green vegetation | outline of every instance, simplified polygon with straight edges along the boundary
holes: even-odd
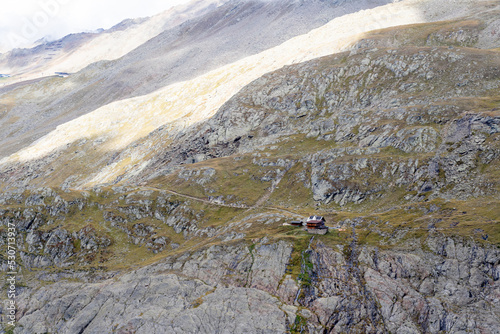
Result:
[[[305,333],[303,332],[307,330],[307,319],[299,315],[296,315],[296,317],[292,327],[291,326],[290,333],[293,334]]]
[[[232,204],[236,204],[253,205],[263,195],[270,186],[270,182],[261,181],[267,175],[274,175],[275,168],[269,167],[262,167],[252,163],[252,157],[248,155],[236,158],[235,156],[213,159],[197,163],[187,166],[181,171],[172,174],[165,177],[158,178],[151,183],[152,186],[161,189],[174,190],[182,194],[187,195],[206,200],[210,197],[215,198],[222,197],[225,203]],[[207,170],[214,170],[214,175],[204,174]]]
[[[313,269],[313,265],[311,261],[310,260],[310,253],[306,251],[305,251],[303,252],[302,253],[302,258],[303,266],[304,270],[299,274],[298,279],[299,281],[300,279],[301,285],[302,287],[307,286],[311,286],[311,279],[310,274]]]
[[[296,238],[292,239],[287,239],[293,241],[293,249],[290,261],[288,265],[289,269],[291,269],[291,274],[294,279],[304,279],[303,274],[301,268],[302,267],[303,255],[307,248],[309,243],[310,238],[309,234],[304,233]]]

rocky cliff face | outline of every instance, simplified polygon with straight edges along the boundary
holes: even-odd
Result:
[[[305,332],[313,333],[336,332],[425,333],[458,332],[497,333],[500,291],[500,252],[497,247],[462,237],[451,237],[431,226],[420,237],[387,236],[380,229],[384,225],[361,219],[349,219],[339,222],[350,231],[312,237],[297,229],[279,225],[288,218],[280,214],[241,215],[230,224],[202,228],[207,213],[193,211],[190,204],[169,194],[142,191],[123,195],[126,189],[117,189],[113,192],[100,191],[72,200],[66,200],[46,188],[26,198],[19,194],[3,198],[3,204],[14,208],[23,202],[25,210],[10,209],[2,212],[3,224],[14,222],[19,229],[18,246],[21,255],[23,284],[18,290],[19,320],[15,333],[74,332],[88,333],[113,330],[120,333],[150,331],[154,333],[211,333],[216,331],[264,333]],[[166,254],[166,259],[128,272],[115,264],[122,263],[125,255],[140,250],[142,260],[158,252]],[[366,231],[383,236],[375,244],[365,235]],[[73,225],[79,215],[87,217],[81,222],[88,225],[82,228]],[[442,209],[430,204],[426,212],[434,215]],[[123,194],[117,200],[127,202],[124,206],[117,205],[113,196],[117,192]],[[168,225],[174,227],[169,236],[160,236]],[[254,238],[264,230],[269,237]],[[102,230],[91,227],[94,219]],[[180,234],[184,240],[174,238]]]
[[[498,333],[500,253],[497,249],[484,248],[475,243],[444,237],[436,233],[411,249],[388,250],[358,245],[355,239],[341,249],[328,247],[321,241],[312,240],[304,251],[300,252],[300,263],[292,263],[292,253],[299,249],[289,242],[263,239],[252,245],[239,242],[227,245],[214,246],[163,260],[156,264],[113,278],[84,283],[60,283],[34,288],[25,288],[20,295],[21,315],[17,333],[66,332],[92,332],[113,330],[120,333],[150,331],[154,333],[211,333],[215,331],[263,333],[283,333],[291,330],[314,333],[334,332],[407,333],[473,332],[482,333]],[[301,268],[298,278],[287,272],[294,266]]]
[[[464,19],[380,30],[364,36],[344,52],[285,67],[254,80],[220,108],[214,116],[173,131],[170,125],[161,126],[121,151],[91,155],[99,140],[82,139],[44,157],[1,166],[0,249],[7,248],[8,225],[16,225],[19,264],[17,328],[0,327],[15,333],[146,333],[500,333],[499,167],[500,97],[498,10],[496,4],[482,3]],[[315,213],[325,215],[330,233],[313,237],[302,229],[282,224]],[[104,166],[108,182],[85,188],[75,188],[90,169]],[[139,150],[148,148],[147,158],[135,165]],[[118,175],[114,168],[122,164],[130,168]],[[7,271],[7,259],[1,256],[0,265]],[[3,304],[0,313],[8,314]]]

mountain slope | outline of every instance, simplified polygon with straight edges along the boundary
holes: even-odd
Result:
[[[98,62],[67,78],[45,79],[33,86],[7,87],[3,89],[2,103],[7,113],[2,116],[4,130],[2,150],[6,156],[31,143],[56,127],[114,101],[151,93],[168,85],[205,74],[209,71],[280,44],[292,37],[305,33],[338,16],[364,8],[369,8],[388,2],[382,1],[351,1],[336,3],[311,1],[304,4],[300,1],[287,2],[277,1],[233,1],[216,8],[208,6],[206,12],[197,13],[181,24],[172,24],[162,33],[121,58],[110,62]],[[149,28],[150,22],[163,21],[165,15],[151,19],[138,27],[149,31],[146,35],[133,30],[120,32],[120,38],[135,40],[139,36],[148,37],[159,30]],[[87,45],[88,52],[76,51],[68,62],[80,62],[75,58],[81,56],[83,60],[96,59],[101,53],[93,56],[94,49],[100,51],[103,47]],[[34,103],[32,94],[42,89],[48,91],[41,100],[37,94]],[[101,45],[107,47],[108,43],[105,39]],[[310,13],[316,13],[312,19]],[[11,100],[17,101],[12,105]]]
[[[355,25],[345,25],[357,18],[358,27],[385,12],[380,8],[346,16],[277,47],[144,96],[116,102],[59,127],[37,143],[3,161],[0,201],[0,248],[7,248],[8,226],[16,226],[19,261],[16,333],[92,333],[96,332],[207,333],[221,332],[242,333],[498,333],[500,314],[500,191],[498,168],[500,161],[500,38],[494,32],[500,12],[498,3],[474,2],[441,13],[440,2],[400,2],[387,7],[398,10],[400,21],[420,22],[424,13],[449,20],[393,27],[394,18],[385,22],[389,27],[353,37]],[[324,215],[331,230],[326,235],[312,235],[298,227],[283,225],[313,214]],[[464,9],[468,9],[465,18],[449,19]],[[0,257],[1,268],[7,271],[7,258]],[[6,314],[5,305],[0,304],[0,314]]]
[[[44,161],[43,166],[62,154],[56,150],[67,145],[74,145],[84,139],[89,147],[78,150],[85,153],[90,169],[99,173],[90,176],[85,172],[85,180],[73,178],[72,187],[107,182],[129,170],[132,175],[146,163],[147,155],[153,154],[152,148],[159,144],[155,139],[133,147],[122,154],[126,162],[114,161],[116,156],[129,145],[143,137],[162,125],[169,131],[168,137],[173,137],[177,131],[181,131],[184,127],[212,116],[220,106],[245,85],[267,72],[279,68],[284,65],[328,54],[349,44],[356,38],[358,33],[370,28],[375,23],[379,26],[389,26],[404,22],[417,22],[424,19],[419,14],[420,2],[394,3],[386,7],[378,7],[370,11],[371,16],[364,12],[360,12],[338,18],[306,35],[299,36],[272,49],[217,69],[192,80],[173,84],[148,95],[107,105],[72,122],[68,122],[30,147],[10,157],[4,162],[27,161],[40,158],[55,149]],[[71,99],[58,101],[57,107],[64,109],[65,102],[73,108],[82,104],[91,105],[87,101],[98,101],[100,96],[109,99],[112,95],[109,90],[100,90],[96,93],[92,83],[89,88],[85,90],[92,94],[92,98],[84,98],[78,91]],[[439,12],[434,19],[456,13],[457,9],[451,11]],[[385,17],[385,21],[378,19],[390,11],[401,14]],[[42,180],[40,172],[36,172],[38,182]],[[90,141],[100,142],[98,149]],[[72,171],[78,166],[64,168]],[[176,121],[180,116],[184,117],[182,122]],[[82,73],[81,80],[89,79]],[[469,3],[465,2],[461,5],[467,7]],[[135,131],[128,131],[132,125]],[[74,164],[82,165],[75,159]],[[58,179],[59,185],[65,180]],[[132,121],[140,118],[140,122]],[[161,145],[158,150],[165,149]],[[96,66],[95,73],[100,67]]]
[[[177,26],[188,20],[201,16],[207,12],[222,4],[223,1],[213,0],[197,0],[183,6],[179,6],[149,18],[133,19],[126,20],[109,29],[96,33],[71,34],[59,40],[41,44],[32,49],[15,49],[7,53],[0,55],[0,73],[9,73],[12,77],[3,83],[18,82],[53,75],[57,72],[74,73],[97,61],[118,59],[162,32]]]
[[[109,61],[119,58],[165,30],[174,29],[186,21],[193,20],[207,12],[213,11],[222,1],[208,1],[202,0],[183,7],[179,7],[147,19],[136,22],[126,22],[99,34],[81,34],[71,35],[57,41],[28,50],[15,50],[1,57],[2,73],[10,73],[12,77],[2,79],[2,88],[0,88],[0,104],[4,112],[0,118],[1,126],[5,130],[1,136],[3,156],[13,153],[22,147],[31,143],[56,127],[104,104],[114,101],[117,94],[122,94],[118,86],[107,93],[95,85],[107,76],[101,72],[111,65]],[[81,71],[67,78],[54,77],[55,72],[70,72]],[[39,91],[45,92],[42,96]],[[88,66],[86,70],[81,69]]]

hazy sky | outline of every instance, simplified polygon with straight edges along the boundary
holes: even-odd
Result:
[[[25,47],[37,40],[44,37],[54,39],[62,37],[70,33],[95,30],[99,28],[109,28],[126,18],[133,18],[154,15],[177,4],[189,2],[189,0],[3,0],[0,9],[0,53],[16,47]]]

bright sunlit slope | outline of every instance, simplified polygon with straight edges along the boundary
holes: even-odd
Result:
[[[189,14],[186,21],[164,31],[119,59],[96,62],[65,78],[51,77],[40,78],[35,81],[26,81],[8,85],[14,78],[0,78],[0,89],[0,130],[0,159],[14,153],[32,143],[62,124],[115,101],[149,94],[174,83],[193,79],[210,71],[277,46],[294,37],[310,32],[336,17],[385,4],[392,0],[348,0],[340,2],[290,0],[257,1],[243,0],[232,0],[220,6],[208,6],[206,15]],[[96,46],[82,53],[84,58],[93,57],[103,50]],[[123,30],[123,25],[130,26],[130,22],[120,25],[124,36],[130,35],[130,40],[136,40],[136,32],[132,29]],[[14,57],[15,62],[23,62],[30,57]],[[79,35],[67,36],[67,40],[78,39]],[[116,43],[109,44],[117,48]],[[81,57],[75,52],[74,57]]]

